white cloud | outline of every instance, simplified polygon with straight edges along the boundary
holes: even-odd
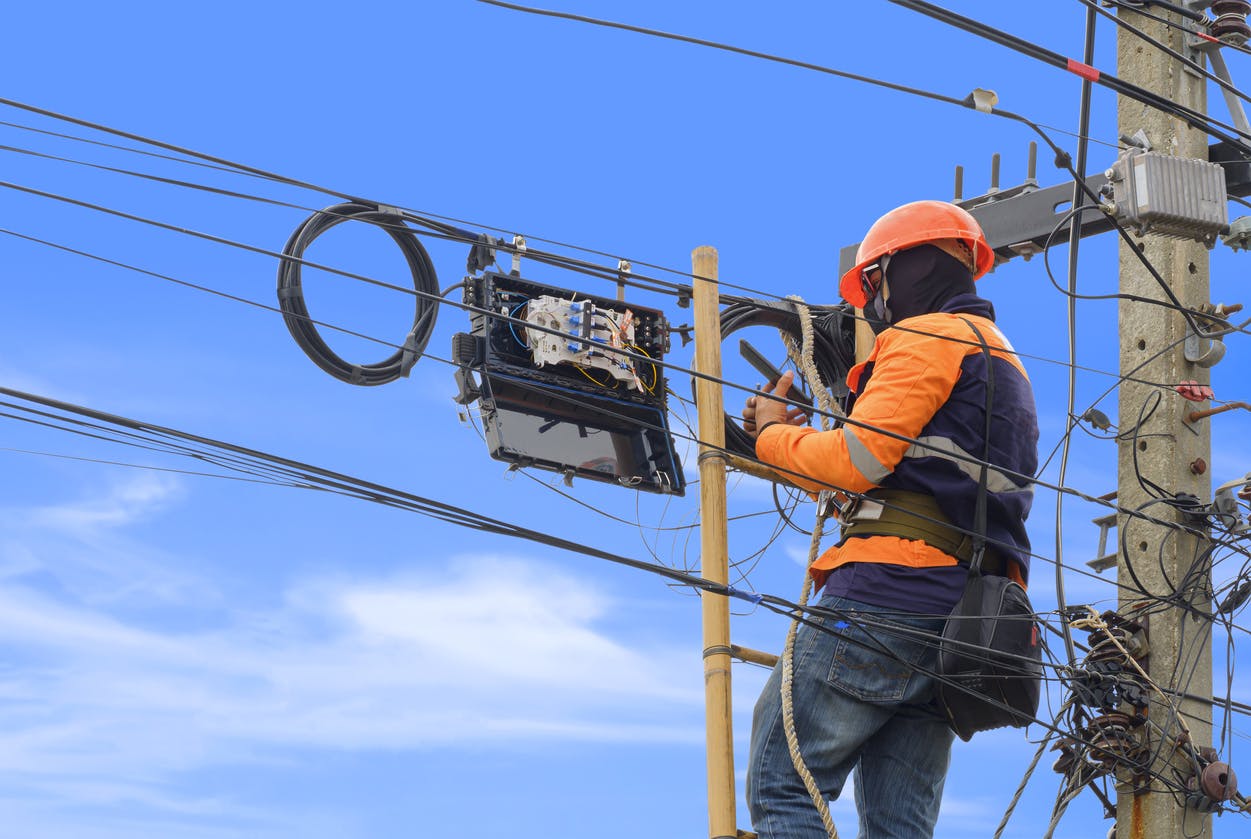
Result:
[[[55,577],[61,586],[90,602],[152,601],[179,602],[193,596],[203,603],[209,593],[180,571],[173,558],[129,536],[129,528],[158,516],[185,496],[182,482],[172,476],[155,473],[136,473],[109,484],[88,486],[73,500],[30,508],[0,508],[0,578],[16,579],[39,572]]]
[[[636,649],[595,627],[613,604],[598,591],[556,571],[514,560],[466,558],[451,575],[430,574],[368,583],[322,580],[299,587],[274,618],[236,615],[229,624],[209,632],[182,635],[135,627],[95,609],[69,605],[19,585],[0,588],[0,643],[38,662],[3,680],[3,693],[11,701],[0,714],[0,731],[9,746],[0,754],[0,768],[29,773],[97,771],[107,766],[175,770],[199,763],[237,758],[248,744],[349,748],[411,749],[474,741],[597,740],[699,743],[701,690],[695,654],[672,648]]]
[[[54,528],[82,533],[127,525],[157,513],[175,501],[181,490],[180,484],[172,477],[158,473],[141,473],[116,484],[105,494],[74,503],[35,508],[24,513],[28,526]]]
[[[246,610],[223,598],[234,582],[147,544],[141,536],[187,498],[178,478],[142,474],[83,490],[67,490],[55,504],[0,509],[0,662],[0,767],[8,797],[0,796],[0,821],[37,826],[46,836],[127,836],[314,835],[282,814],[250,813],[237,801],[203,797],[185,784],[189,773],[226,767],[300,764],[310,752],[427,751],[481,747],[530,753],[570,743],[678,745],[698,750],[703,742],[703,692],[697,638],[657,639],[656,616],[583,579],[548,565],[499,556],[459,556],[436,568],[394,575],[310,576],[253,595]],[[194,619],[162,622],[181,603],[194,608]]]

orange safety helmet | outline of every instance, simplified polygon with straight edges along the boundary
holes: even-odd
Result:
[[[920,245],[942,239],[958,239],[969,247],[974,261],[973,280],[984,276],[993,266],[995,257],[982,229],[976,220],[969,212],[949,202],[934,200],[923,200],[903,205],[881,216],[871,227],[858,247],[855,266],[841,276],[839,288],[842,297],[861,309],[869,303],[861,283],[863,269],[885,256]]]

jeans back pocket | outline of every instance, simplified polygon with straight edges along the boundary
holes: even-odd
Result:
[[[834,626],[839,636],[827,677],[829,685],[861,701],[885,703],[916,700],[928,682],[928,674],[935,662],[937,637],[921,633],[918,627],[899,625],[866,627],[858,621],[852,622],[845,620]],[[879,619],[873,623],[892,623]],[[866,615],[870,619],[878,617]]]

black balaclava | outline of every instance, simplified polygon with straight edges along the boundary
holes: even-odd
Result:
[[[972,273],[962,262],[934,245],[922,245],[895,254],[890,258],[885,272],[890,294],[889,300],[883,305],[880,294],[872,301],[871,306],[878,319],[891,324],[919,315],[939,311],[944,303],[956,295],[975,292]]]

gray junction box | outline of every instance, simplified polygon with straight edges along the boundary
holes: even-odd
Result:
[[[1132,148],[1122,154],[1107,174],[1112,190],[1112,214],[1123,224],[1141,235],[1149,233],[1173,238],[1202,241],[1211,249],[1219,235],[1229,231],[1225,173],[1221,165],[1200,160],[1178,157]]]

